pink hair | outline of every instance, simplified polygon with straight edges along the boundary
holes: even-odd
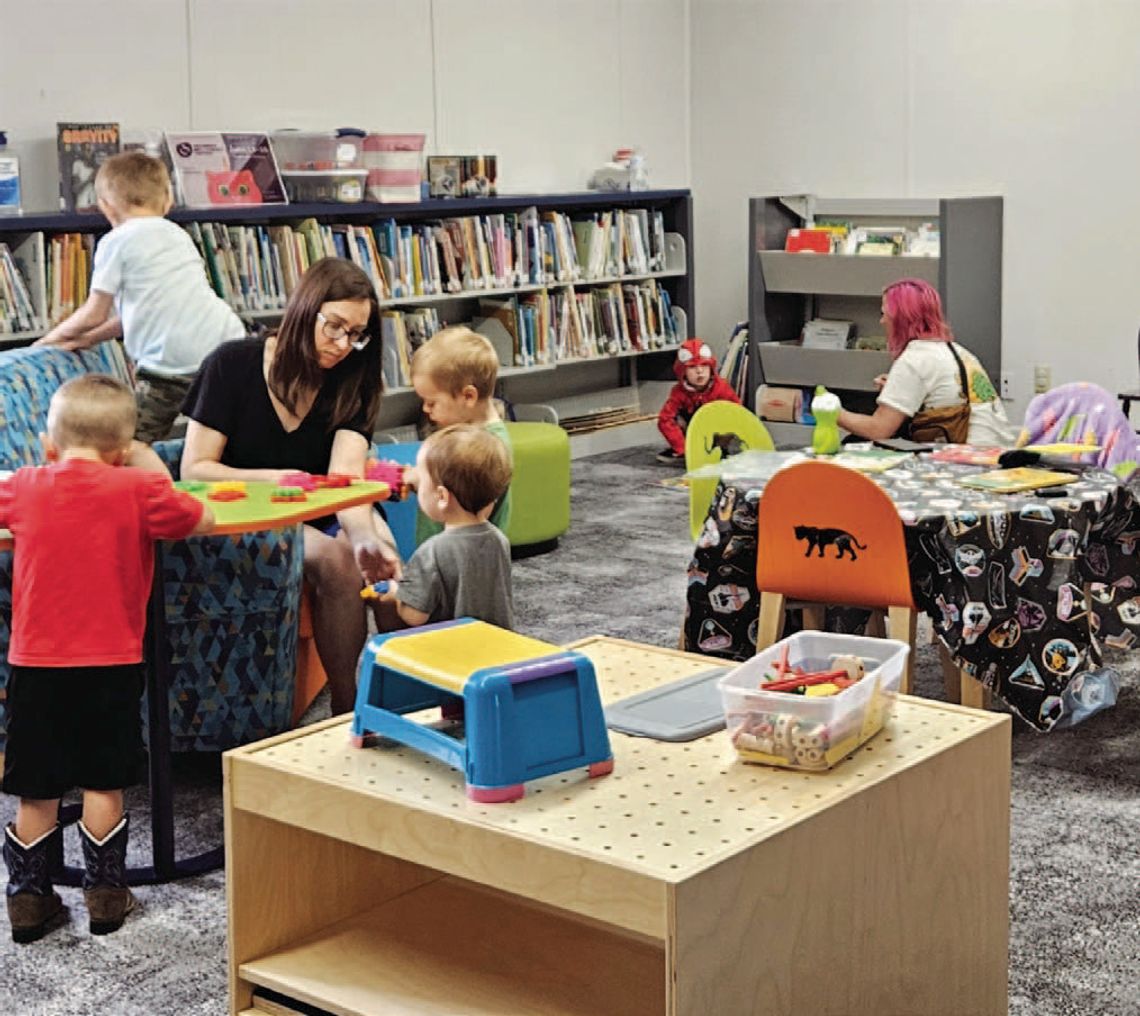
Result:
[[[920,279],[907,278],[891,284],[883,290],[883,302],[889,322],[887,328],[888,349],[893,359],[897,358],[913,339],[926,339],[939,341],[953,341],[953,333],[944,318],[939,293],[928,283]]]

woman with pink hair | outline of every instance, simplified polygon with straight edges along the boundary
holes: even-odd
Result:
[[[882,319],[890,353],[894,361],[888,374],[875,379],[880,389],[874,414],[868,415],[841,410],[838,421],[840,427],[859,437],[875,440],[892,437],[904,430],[904,425],[924,412],[969,404],[968,443],[983,446],[1012,446],[1014,435],[997,392],[979,361],[969,351],[957,344],[943,315],[939,294],[929,283],[916,279],[903,279],[885,288],[882,297]]]

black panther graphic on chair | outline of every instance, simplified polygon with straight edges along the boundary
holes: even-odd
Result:
[[[731,433],[715,433],[706,438],[706,453],[711,455],[713,448],[720,448],[722,459],[732,455],[738,454],[746,449],[745,444],[738,435]]]
[[[795,538],[808,542],[804,557],[810,556],[813,549],[817,550],[817,557],[823,557],[825,547],[833,544],[836,548],[836,559],[840,559],[847,553],[852,561],[858,560],[854,547],[864,551],[868,547],[860,542],[851,534],[838,528],[820,528],[800,525],[794,528]]]

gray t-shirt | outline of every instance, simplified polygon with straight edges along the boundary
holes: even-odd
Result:
[[[488,521],[474,525],[445,529],[419,546],[407,564],[397,592],[398,600],[412,608],[430,614],[428,623],[470,617],[511,630],[514,624],[511,578],[510,544],[504,534]]]

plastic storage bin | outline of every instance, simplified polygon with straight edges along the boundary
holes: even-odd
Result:
[[[719,683],[726,719],[726,730],[742,760],[804,770],[826,770],[877,733],[889,716],[897,695],[910,646],[900,641],[809,631],[803,631],[780,641],[728,673]],[[843,654],[861,657],[866,671],[862,680],[830,697],[807,697],[785,692],[766,692],[760,689],[765,675],[779,657],[787,645],[789,666],[801,665],[807,672],[827,669],[832,656]]]
[[[421,195],[420,187],[423,174],[423,153],[425,134],[386,134],[370,133],[363,140],[363,160],[368,172],[368,195],[373,200],[381,202],[419,202]]]
[[[349,203],[363,201],[368,173],[363,169],[331,169],[327,170],[292,171],[282,170],[281,177],[290,202],[330,202]]]
[[[313,132],[309,131],[278,131],[273,134],[271,139],[279,170],[283,172],[343,170],[348,169],[361,170],[365,168],[361,157],[363,137],[351,134],[338,136],[336,131]]]

